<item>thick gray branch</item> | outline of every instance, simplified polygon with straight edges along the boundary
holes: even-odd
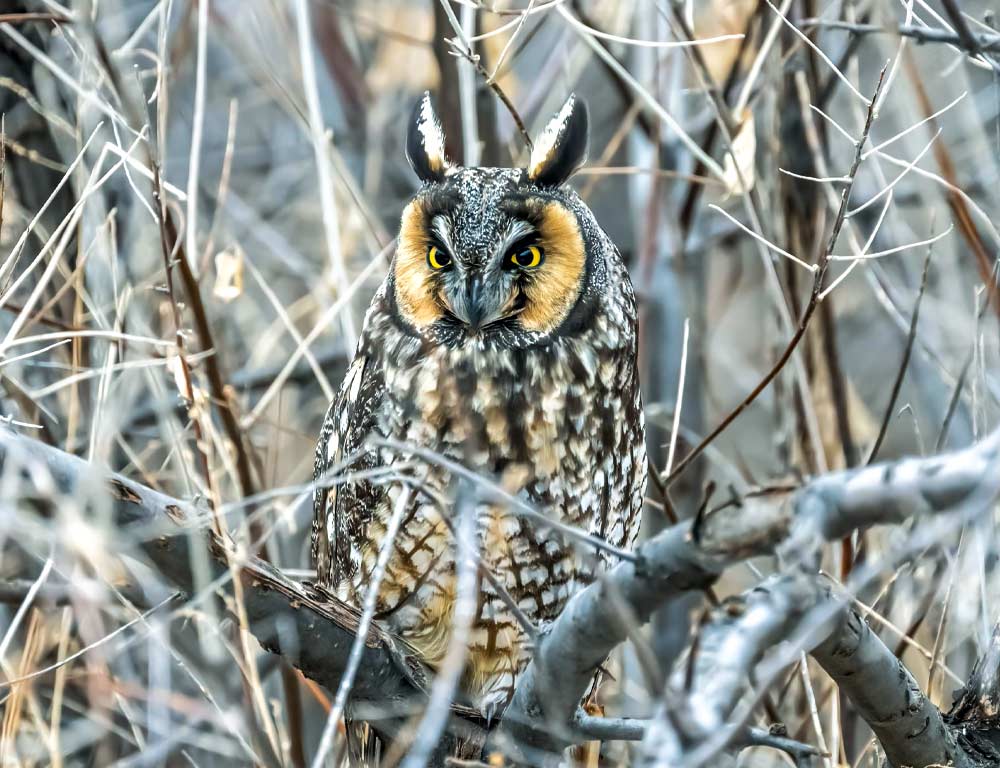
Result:
[[[722,558],[706,554],[693,539],[689,524],[685,523],[669,528],[639,548],[640,564],[622,563],[597,582],[574,596],[539,644],[534,661],[529,664],[519,681],[512,701],[503,720],[504,728],[514,741],[539,749],[556,750],[574,741],[570,721],[598,667],[638,624],[645,623],[653,612],[665,599],[684,591],[707,588],[714,582],[726,563]]]
[[[982,509],[1000,494],[1000,429],[966,449],[927,458],[911,458],[827,474],[814,479],[793,493],[748,498],[741,507],[709,516],[701,527],[699,536],[703,549],[731,559],[775,552],[794,553],[810,550],[820,540],[836,540],[856,531],[883,524],[896,524],[915,517],[963,509]]]
[[[674,687],[684,691],[681,701],[663,705],[651,725],[643,747],[643,764],[650,766],[683,766],[689,768],[716,764],[723,750],[744,745],[746,707],[742,717],[734,717],[734,711],[747,689],[751,674],[766,653],[779,646],[782,667],[798,658],[800,646],[807,647],[824,637],[841,604],[830,595],[830,586],[814,576],[797,572],[773,577],[748,592],[728,600],[716,610],[713,619],[702,629],[688,669],[677,672],[685,678]],[[801,642],[784,644],[804,630]],[[760,688],[766,688],[766,678]]]
[[[903,663],[888,649],[854,609],[844,609],[829,637],[813,649],[812,656],[838,684],[877,737],[892,768],[938,764],[962,767],[972,765],[956,743],[937,707],[927,698]]]
[[[610,570],[602,579],[576,594],[539,642],[535,656],[520,679],[502,724],[506,737],[528,748],[555,750],[573,741],[571,720],[599,664],[665,600],[681,591],[708,588],[728,564],[757,555],[772,553],[782,546],[801,558],[825,540],[836,540],[858,529],[961,508],[980,509],[996,498],[1000,482],[1000,430],[968,449],[925,459],[910,459],[821,476],[793,493],[750,499],[741,506],[723,508],[694,527],[684,522],[667,530],[639,547],[639,564],[623,563]]]
[[[733,714],[747,689],[751,674],[766,654],[779,647],[768,661],[768,670],[759,667],[758,689],[764,689],[775,672],[795,660],[801,651],[808,651],[840,687],[875,734],[885,752],[888,768],[920,768],[931,765],[951,765],[957,768],[975,768],[981,764],[969,758],[935,705],[927,698],[905,666],[877,636],[842,594],[838,594],[831,583],[819,577],[800,573],[774,576],[749,592],[727,601],[704,629],[683,706],[674,708],[673,717],[660,716],[654,723],[644,746],[650,764],[689,767],[711,765],[728,740],[738,736],[740,722],[750,710],[744,707],[742,717]]]

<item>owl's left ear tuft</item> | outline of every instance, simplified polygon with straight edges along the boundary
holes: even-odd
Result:
[[[425,91],[422,98],[413,108],[407,130],[405,149],[407,159],[412,169],[422,181],[430,182],[442,180],[449,165],[445,152],[445,138],[440,122],[432,104],[429,91]]]
[[[532,150],[527,171],[530,180],[542,186],[557,186],[566,181],[587,160],[589,139],[589,118],[586,103],[572,93],[555,117],[551,119],[536,141]]]

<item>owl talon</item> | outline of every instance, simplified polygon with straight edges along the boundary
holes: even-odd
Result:
[[[494,724],[498,723],[505,709],[510,697],[505,693],[496,693],[491,695],[482,702],[481,709],[487,729],[491,729]]]

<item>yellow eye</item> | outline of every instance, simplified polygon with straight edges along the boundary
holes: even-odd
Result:
[[[451,257],[445,252],[435,246],[431,246],[428,251],[427,256],[428,263],[432,269],[439,270],[448,266],[451,262]]]
[[[524,269],[533,269],[538,267],[544,259],[544,251],[540,247],[532,245],[524,248],[511,254],[510,259],[511,264]]]

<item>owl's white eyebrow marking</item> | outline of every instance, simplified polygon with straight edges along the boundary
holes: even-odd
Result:
[[[430,230],[439,240],[441,244],[446,248],[448,252],[454,254],[454,251],[451,238],[451,222],[449,218],[441,213],[432,218],[430,225]]]
[[[518,241],[537,232],[536,228],[527,221],[519,220],[514,220],[508,227],[505,233],[498,249],[498,257],[503,258],[511,246]]]

